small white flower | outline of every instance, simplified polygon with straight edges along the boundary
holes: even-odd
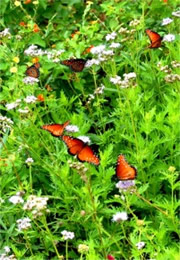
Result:
[[[178,17],[180,17],[180,10],[179,10],[175,12],[172,12],[172,15]]]
[[[112,42],[110,46],[110,48],[114,49],[117,48],[118,48],[122,45],[119,43]]]
[[[110,83],[111,82],[114,84],[120,84],[121,82],[121,77],[117,75],[115,77],[111,77],[110,79]]]
[[[79,131],[79,127],[75,125],[67,125],[65,128],[66,131],[71,132],[78,132]]]
[[[114,40],[116,38],[117,34],[116,32],[112,32],[111,34],[107,34],[106,37],[106,41]]]
[[[32,96],[28,96],[23,100],[27,103],[35,103],[37,99],[35,96],[31,95]]]
[[[18,229],[19,231],[24,230],[26,230],[31,227],[31,219],[27,217],[25,218],[19,219],[16,221],[18,225]]]
[[[10,29],[9,28],[5,28],[4,30],[0,32],[0,38],[8,36],[6,37],[11,38],[11,35],[9,31]]]
[[[161,24],[162,26],[167,25],[173,22],[173,19],[169,18],[164,18]]]
[[[101,62],[97,59],[91,59],[87,61],[85,65],[85,67],[92,67],[94,65],[99,65],[100,63]]]
[[[24,84],[34,85],[34,84],[39,82],[39,79],[37,78],[32,77],[28,76],[23,79]]]
[[[129,23],[130,28],[131,27],[134,27],[140,24],[140,20],[135,19],[133,20]]]
[[[10,196],[9,201],[14,204],[15,204],[15,205],[20,203],[24,203],[24,201],[21,196],[17,195],[15,195],[11,197]]]
[[[29,111],[29,109],[27,108],[23,108],[25,109],[18,109],[18,112],[21,113],[28,113]]]
[[[4,201],[0,196],[0,204],[4,203]]]
[[[104,50],[102,53],[103,55],[108,56],[113,56],[114,54],[113,50]]]
[[[5,252],[8,253],[11,251],[9,247],[7,246],[5,246],[4,249]]]
[[[125,74],[127,73],[123,74],[125,80],[130,80],[128,79],[136,78],[136,73],[132,72],[129,73]]]
[[[78,139],[82,140],[84,143],[90,144],[91,142],[90,138],[87,136],[78,136]]]
[[[60,62],[60,59],[59,58],[55,58],[52,60],[55,64],[56,63]]]
[[[175,35],[171,34],[168,34],[163,37],[163,41],[171,42],[175,40]]]
[[[19,105],[18,103],[14,102],[15,103],[10,103],[5,105],[5,107],[8,109],[6,110],[11,110],[15,108]]]
[[[128,218],[128,216],[126,212],[117,212],[117,213],[113,215],[112,221],[114,222],[118,222],[127,220]]]
[[[71,240],[75,237],[74,232],[72,232],[64,230],[64,231],[61,232],[62,236],[63,234],[63,239],[66,240],[71,239]]]
[[[94,47],[89,51],[93,54],[99,54],[103,52],[105,50],[106,46],[104,45],[100,45],[95,47]]]
[[[25,163],[30,164],[34,162],[35,161],[31,158],[27,158],[25,162]]]
[[[138,242],[136,245],[136,246],[138,249],[138,250],[142,249],[145,245],[145,242],[141,241],[142,242]]]
[[[99,86],[94,92],[94,94],[103,94],[105,87],[102,83],[100,88]]]

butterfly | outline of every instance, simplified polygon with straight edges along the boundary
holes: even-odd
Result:
[[[91,163],[95,165],[99,165],[100,161],[99,159],[94,152],[91,147],[81,140],[80,139],[69,136],[62,135],[62,139],[68,148],[68,150],[69,154],[73,155],[77,155],[78,160],[82,162],[87,162]]]
[[[44,125],[43,124],[42,129],[46,130],[52,134],[50,135],[56,136],[54,137],[58,137],[62,136],[63,133],[65,128],[70,122],[71,121],[66,121],[65,123],[61,124],[54,124]]]
[[[124,154],[123,156],[122,154],[118,156],[117,164],[116,169],[116,174],[118,178],[119,179],[123,181],[130,180],[134,180],[137,174],[137,172],[135,168],[135,167],[129,165],[127,161],[125,159]]]
[[[70,60],[65,60],[61,61],[61,64],[66,66],[70,67],[71,70],[75,72],[81,72],[84,68],[87,61],[88,60],[82,59],[68,59]]]
[[[26,75],[30,77],[37,78],[40,76],[39,67],[40,69],[40,63],[36,63],[32,65],[33,66],[28,67],[25,73]]]
[[[159,34],[149,29],[146,29],[146,33],[148,36],[151,42],[151,44],[147,47],[152,48],[157,48],[161,46],[162,38]]]

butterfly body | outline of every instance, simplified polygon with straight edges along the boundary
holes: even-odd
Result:
[[[80,139],[69,136],[64,136],[66,135],[62,136],[62,139],[68,148],[68,150],[69,154],[74,155],[76,155],[79,161],[83,162],[87,162],[91,163],[95,165],[99,165],[100,162],[98,157],[95,154],[91,147],[87,144],[81,140]]]
[[[32,65],[33,66],[28,67],[25,73],[27,76],[35,78],[39,78],[40,74],[39,70],[40,66],[40,63],[36,63]]]
[[[147,47],[152,48],[157,48],[161,47],[162,37],[157,33],[149,29],[146,29],[146,33],[148,36],[151,42],[151,44]]]
[[[42,128],[43,129],[51,133],[51,135],[56,136],[54,137],[58,137],[62,136],[63,133],[65,128],[70,122],[71,121],[67,121],[63,124],[55,124],[43,125]]]
[[[134,180],[137,174],[137,172],[135,168],[135,167],[129,165],[127,161],[125,159],[124,155],[119,155],[117,162],[116,170],[116,174],[119,180],[123,181],[130,180]]]
[[[81,72],[84,68],[87,61],[88,60],[82,59],[68,59],[70,60],[65,60],[61,61],[61,64],[69,67],[72,71],[77,72]]]

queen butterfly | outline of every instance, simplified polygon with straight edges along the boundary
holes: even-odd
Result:
[[[77,155],[78,160],[82,162],[87,162],[91,163],[95,165],[99,165],[100,161],[98,157],[95,154],[91,147],[86,144],[86,143],[81,140],[80,139],[69,136],[64,136],[66,135],[62,136],[62,139],[65,143],[68,148],[68,150],[69,154],[73,155]]]
[[[65,123],[61,124],[54,124],[44,125],[43,124],[42,129],[46,130],[51,133],[51,135],[55,136],[56,137],[62,136],[63,133],[65,128],[70,122],[71,121],[66,121]]]
[[[159,34],[149,29],[146,29],[146,33],[148,36],[151,42],[151,44],[147,47],[152,48],[157,48],[161,46],[162,38]]]
[[[135,167],[129,165],[126,161],[124,155],[119,155],[117,162],[116,170],[116,174],[118,178],[119,179],[123,181],[130,180],[134,180],[137,174],[137,172],[135,168]]]
[[[82,59],[68,59],[70,60],[65,60],[61,61],[61,64],[69,67],[72,71],[77,72],[81,72],[84,68],[87,61],[88,60]]]
[[[32,65],[33,66],[28,67],[25,73],[26,75],[30,77],[37,78],[40,76],[39,67],[40,69],[40,63],[36,63]]]

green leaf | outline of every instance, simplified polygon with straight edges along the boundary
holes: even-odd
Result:
[[[42,39],[40,35],[38,34],[36,34],[32,36],[29,41],[29,44],[33,44],[38,45],[42,47],[46,47],[46,42],[43,40]]]

